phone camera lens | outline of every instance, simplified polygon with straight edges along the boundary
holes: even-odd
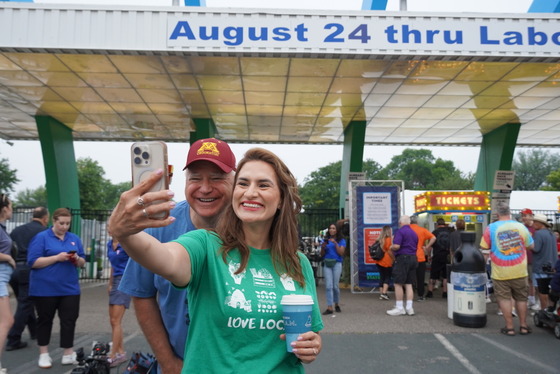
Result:
[[[141,150],[140,147],[135,147],[133,150],[134,154],[139,155],[141,154]]]
[[[140,157],[134,157],[134,163],[137,165],[141,164],[142,160]]]
[[[142,157],[144,160],[148,160],[150,156],[148,152],[144,152],[142,153]]]

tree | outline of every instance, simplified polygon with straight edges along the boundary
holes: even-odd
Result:
[[[452,161],[447,161],[440,158],[435,158],[430,150],[424,149],[414,149],[406,148],[401,155],[394,156],[389,163],[383,170],[389,179],[402,180],[405,182],[405,188],[415,190],[459,190],[472,189],[474,184],[474,177],[471,175],[463,175],[454,165]]]
[[[121,193],[127,190],[131,187],[130,182],[124,182],[113,185],[108,179],[104,178],[105,172],[98,162],[88,158],[81,158],[77,160],[78,181],[80,192],[80,204],[82,210],[109,210],[114,208],[118,201]]]
[[[309,177],[305,178],[304,184],[300,189],[300,195],[303,201],[305,209],[313,209],[317,208],[326,209],[337,209],[339,204],[340,188],[341,168],[342,162],[338,161],[327,165],[311,173]],[[363,164],[362,170],[366,173],[366,179],[386,179],[379,164],[372,160],[366,160]]]
[[[542,188],[542,190],[555,191],[559,191],[560,189],[560,169],[552,172],[546,177],[547,185]]]
[[[13,192],[16,184],[20,181],[17,177],[17,169],[10,169],[9,163],[8,159],[4,158],[5,159],[0,159],[0,193],[6,193]]]
[[[14,206],[19,207],[35,207],[40,206],[47,207],[47,192],[45,186],[41,186],[36,189],[26,189],[17,193],[14,200]]]
[[[533,149],[526,152],[521,151],[517,153],[517,157],[512,164],[512,168],[515,172],[514,190],[531,191],[539,190],[547,184],[547,176],[556,170],[560,170],[560,154],[556,154],[551,152],[540,149]]]

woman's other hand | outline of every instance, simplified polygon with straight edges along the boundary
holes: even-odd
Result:
[[[321,337],[317,332],[310,331],[300,335],[297,340],[292,343],[293,352],[302,362],[307,364],[313,362],[321,351],[322,347],[322,341]],[[281,334],[280,338],[285,341],[285,334]]]

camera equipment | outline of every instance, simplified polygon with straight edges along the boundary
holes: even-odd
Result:
[[[110,351],[110,345],[105,343],[93,342],[91,355],[86,358],[82,347],[76,351],[76,358],[79,365],[72,370],[71,374],[110,374],[110,365],[107,359],[108,352]]]
[[[542,265],[542,271],[545,273],[553,273],[554,271],[551,263],[546,263]]]

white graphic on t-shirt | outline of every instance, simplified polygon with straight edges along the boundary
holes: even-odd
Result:
[[[236,309],[238,308],[243,309],[247,312],[252,312],[251,304],[251,300],[246,300],[245,296],[241,290],[236,290],[233,291],[233,292],[230,296],[226,297],[225,303],[229,306]]]
[[[280,279],[285,289],[289,291],[295,291],[295,284],[292,278],[290,277],[286,274],[282,274],[280,277]]]
[[[272,275],[267,269],[263,268],[258,271],[255,270],[257,269],[251,268],[250,270],[253,276],[253,282],[254,286],[257,286],[271,288],[275,288],[275,283]]]
[[[263,313],[278,313],[276,299],[277,301],[277,296],[275,292],[259,291],[255,291],[258,300],[257,303],[257,311]]]
[[[234,280],[236,284],[240,285],[243,278],[244,278],[246,274],[246,270],[244,270],[240,273],[239,274],[235,274],[235,272],[239,269],[240,265],[241,264],[231,261],[229,261],[228,266],[228,270],[230,274]]]

